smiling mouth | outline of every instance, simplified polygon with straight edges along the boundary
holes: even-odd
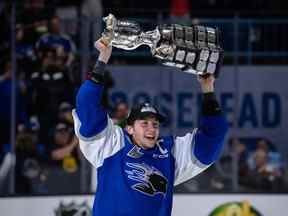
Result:
[[[151,141],[155,140],[155,137],[148,137],[146,136],[145,138]]]

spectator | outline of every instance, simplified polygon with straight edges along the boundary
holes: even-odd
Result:
[[[118,102],[120,103],[116,104],[113,114],[113,118],[112,119],[114,123],[122,127],[125,127],[125,119],[127,118],[129,111],[129,109],[127,103],[123,102]]]
[[[49,6],[45,0],[24,0],[23,4],[21,4],[25,7],[23,9],[17,18],[18,22],[21,21],[26,32],[28,37],[27,38],[31,44],[33,44],[37,41],[40,36],[48,32],[48,22],[55,13],[55,9],[53,4],[49,3]]]
[[[280,169],[281,167],[281,161],[280,154],[274,149],[273,148],[272,150],[273,146],[268,144],[267,140],[263,139],[259,139],[256,144],[256,148],[255,152],[259,150],[263,150],[267,155],[269,164],[277,169]],[[248,159],[248,163],[250,168],[252,168],[252,169],[256,167],[255,161],[253,157],[255,157],[254,156],[253,152]],[[273,162],[273,166],[272,164]]]
[[[72,115],[72,105],[68,102],[62,102],[59,106],[58,116],[58,120],[62,122],[64,122],[68,125],[72,127],[73,127],[74,123]]]
[[[36,60],[36,56],[34,50],[34,44],[29,42],[29,40],[27,40],[27,35],[25,35],[25,32],[23,27],[21,24],[17,24],[16,29],[16,53],[17,59],[19,62],[18,71],[20,68],[22,73],[23,71],[26,79],[29,77],[28,73],[32,70],[32,66]]]
[[[25,34],[23,26],[21,24],[17,24],[16,27],[16,50],[17,58],[21,60],[24,59],[26,59],[35,60],[36,56],[35,56],[33,48],[33,44],[27,43],[25,40]]]
[[[58,108],[61,102],[66,101],[71,101],[71,97],[73,97],[73,87],[70,81],[68,76],[68,72],[63,66],[63,62],[57,58],[56,50],[48,48],[42,50],[43,55],[39,65],[39,69],[31,74],[31,82],[32,84],[31,88],[32,96],[31,109],[31,113],[34,113],[38,116],[40,125],[40,137],[41,143],[47,142],[48,134],[49,130],[51,130],[57,121],[57,115],[54,114],[58,112]]]
[[[24,128],[18,132],[16,140],[16,158],[17,156],[16,165],[16,193],[21,194],[30,194],[35,192],[39,192],[36,187],[35,181],[39,180],[41,172],[41,167],[40,163],[45,160],[45,154],[44,150],[38,142],[38,132],[37,128],[32,127],[30,128]]]
[[[56,165],[61,165],[65,171],[69,172],[73,172],[77,171],[79,162],[78,150],[77,148],[78,144],[78,140],[73,133],[73,129],[67,124],[63,122],[59,122],[56,126],[54,132],[52,140],[51,151],[51,157],[52,161],[54,161]]]
[[[237,138],[235,137],[230,140],[230,142],[231,146],[230,146],[233,156],[237,158],[236,159],[238,162],[238,173],[240,177],[241,179],[241,177],[246,175],[248,170],[248,166],[247,162],[248,158],[248,150],[246,145]]]
[[[0,69],[1,70],[0,75],[0,99],[1,103],[0,110],[0,132],[1,130],[0,137],[0,152],[3,153],[3,145],[6,144],[10,143],[9,137],[10,133],[11,121],[10,119],[11,115],[11,101],[12,79],[11,81],[12,71],[11,64],[10,60],[4,60],[3,66],[3,70]],[[21,87],[19,81],[16,81],[16,105],[17,103],[16,110],[16,124],[23,123],[27,122],[26,121],[26,117],[25,106],[23,99],[24,96],[22,91],[20,87]]]
[[[280,158],[278,158],[276,162],[272,160],[273,156],[275,161],[275,158],[274,153],[277,154],[277,153],[269,150],[269,147],[266,141],[262,139],[258,141],[256,150],[251,154],[249,160],[249,164],[248,162],[249,168],[247,174],[240,179],[240,183],[244,186],[246,186],[254,190],[259,191],[280,191],[283,183],[283,174],[279,162]]]
[[[43,52],[41,52],[43,48],[54,49],[56,52],[57,58],[63,60],[66,67],[70,67],[73,62],[75,58],[75,56],[76,48],[74,43],[70,38],[68,35],[64,34],[61,33],[60,24],[60,19],[56,16],[54,16],[49,22],[49,29],[48,33],[44,35],[38,40],[36,44],[36,48],[38,52],[39,57],[42,58],[43,54]]]

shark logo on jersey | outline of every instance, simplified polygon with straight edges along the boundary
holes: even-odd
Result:
[[[131,169],[124,171],[128,174],[128,178],[130,179],[139,182],[132,186],[133,189],[138,191],[146,195],[153,196],[157,194],[160,194],[165,195],[167,191],[167,187],[168,181],[167,179],[159,170],[144,163],[139,164],[137,163],[128,163],[127,161],[126,165]]]

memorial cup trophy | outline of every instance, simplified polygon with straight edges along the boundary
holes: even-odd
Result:
[[[142,45],[147,45],[150,47],[152,55],[160,60],[165,65],[179,68],[184,72],[190,73],[203,76],[212,74],[216,77],[218,76],[220,67],[222,63],[224,52],[220,45],[220,34],[217,28],[206,27],[198,25],[186,26],[175,24],[165,24],[157,26],[155,30],[145,32],[141,30],[140,25],[136,22],[128,20],[117,20],[114,15],[110,14],[102,20],[106,23],[106,27],[102,35],[101,41],[106,45],[110,44],[114,47],[126,50],[133,50]]]

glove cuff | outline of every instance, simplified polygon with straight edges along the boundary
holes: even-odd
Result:
[[[222,113],[221,109],[217,101],[215,94],[212,92],[208,93],[204,93],[203,95],[202,110],[202,115],[207,116],[214,116],[221,115]]]
[[[103,84],[104,82],[104,75],[105,71],[106,63],[103,62],[98,60],[94,66],[92,71],[90,75],[90,80],[96,83],[98,83]]]

